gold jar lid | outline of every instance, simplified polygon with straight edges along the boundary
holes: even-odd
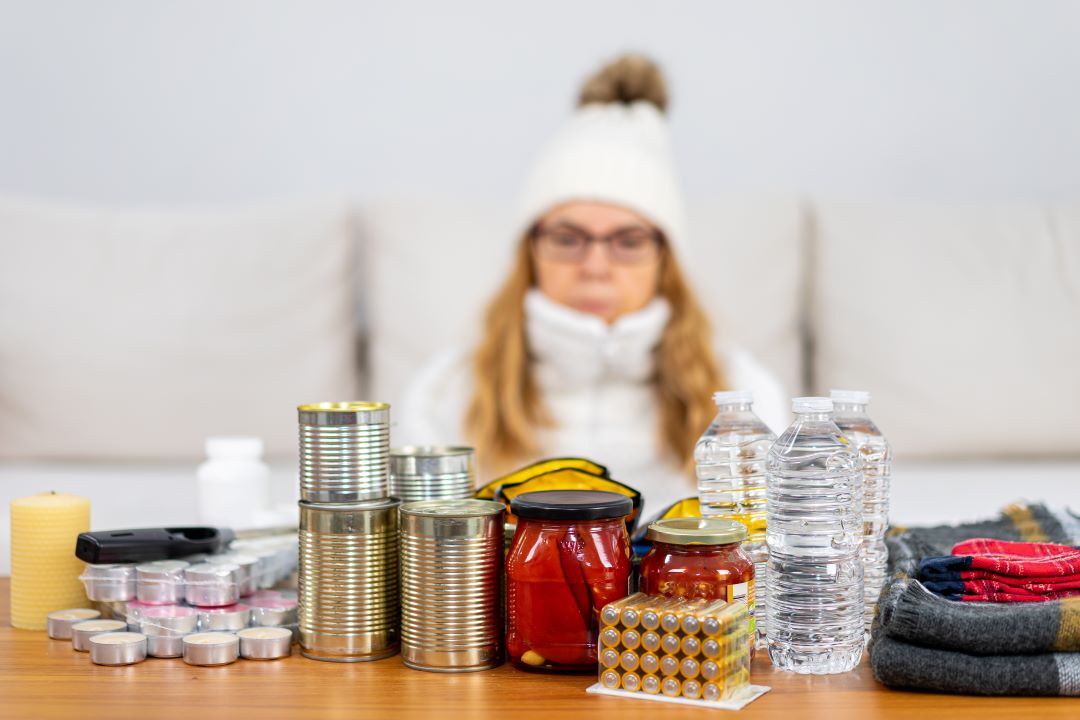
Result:
[[[747,528],[740,522],[718,518],[670,518],[652,523],[648,526],[647,539],[657,542],[676,545],[722,545],[742,542],[748,537]]]

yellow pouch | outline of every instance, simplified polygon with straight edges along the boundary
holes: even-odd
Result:
[[[477,499],[493,500],[499,487],[505,485],[517,485],[541,475],[555,471],[567,469],[576,469],[603,478],[609,477],[609,472],[606,467],[585,458],[567,457],[563,458],[554,458],[542,460],[495,479],[476,491],[475,495]]]
[[[641,505],[641,494],[637,490],[610,478],[590,473],[580,469],[570,468],[562,468],[529,478],[515,484],[503,484],[497,488],[494,499],[503,502],[507,507],[507,522],[517,522],[510,510],[512,499],[524,493],[553,490],[590,490],[611,492],[630,497],[633,504],[633,510],[626,520],[628,529],[632,531],[638,517]]]

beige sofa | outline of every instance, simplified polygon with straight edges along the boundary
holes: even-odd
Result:
[[[169,212],[97,209],[10,198],[0,201],[0,501],[48,488],[81,493],[92,498],[94,525],[100,528],[195,521],[194,474],[206,435],[240,433],[264,437],[274,468],[276,498],[284,504],[295,500],[295,405],[305,401],[364,397],[396,403],[411,375],[435,350],[476,337],[480,309],[502,275],[514,243],[505,207],[417,198],[364,204],[330,201],[228,211]],[[746,346],[778,375],[792,395],[839,386],[871,390],[875,416],[896,447],[892,519],[906,524],[977,518],[1021,497],[1080,508],[1080,207],[935,207],[732,196],[692,205],[687,265],[721,335]],[[0,572],[6,572],[7,513],[0,528]]]

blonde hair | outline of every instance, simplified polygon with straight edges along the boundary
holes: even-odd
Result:
[[[557,425],[545,405],[532,374],[524,318],[525,293],[536,283],[529,235],[520,241],[511,273],[489,304],[485,316],[485,333],[472,358],[474,392],[465,420],[467,437],[476,448],[484,477],[494,477],[535,459],[540,450],[535,439],[537,429]],[[726,388],[725,379],[711,346],[711,334],[708,319],[675,259],[665,246],[661,260],[658,295],[667,299],[672,314],[657,348],[654,384],[659,408],[657,420],[661,446],[688,472],[692,465],[694,444],[715,414],[711,393]],[[603,464],[608,458],[592,458]]]

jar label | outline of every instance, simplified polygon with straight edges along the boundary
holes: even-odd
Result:
[[[727,586],[727,602],[741,601],[748,606],[749,616],[749,630],[751,638],[756,628],[755,617],[754,579],[749,581],[741,583],[731,584]]]

